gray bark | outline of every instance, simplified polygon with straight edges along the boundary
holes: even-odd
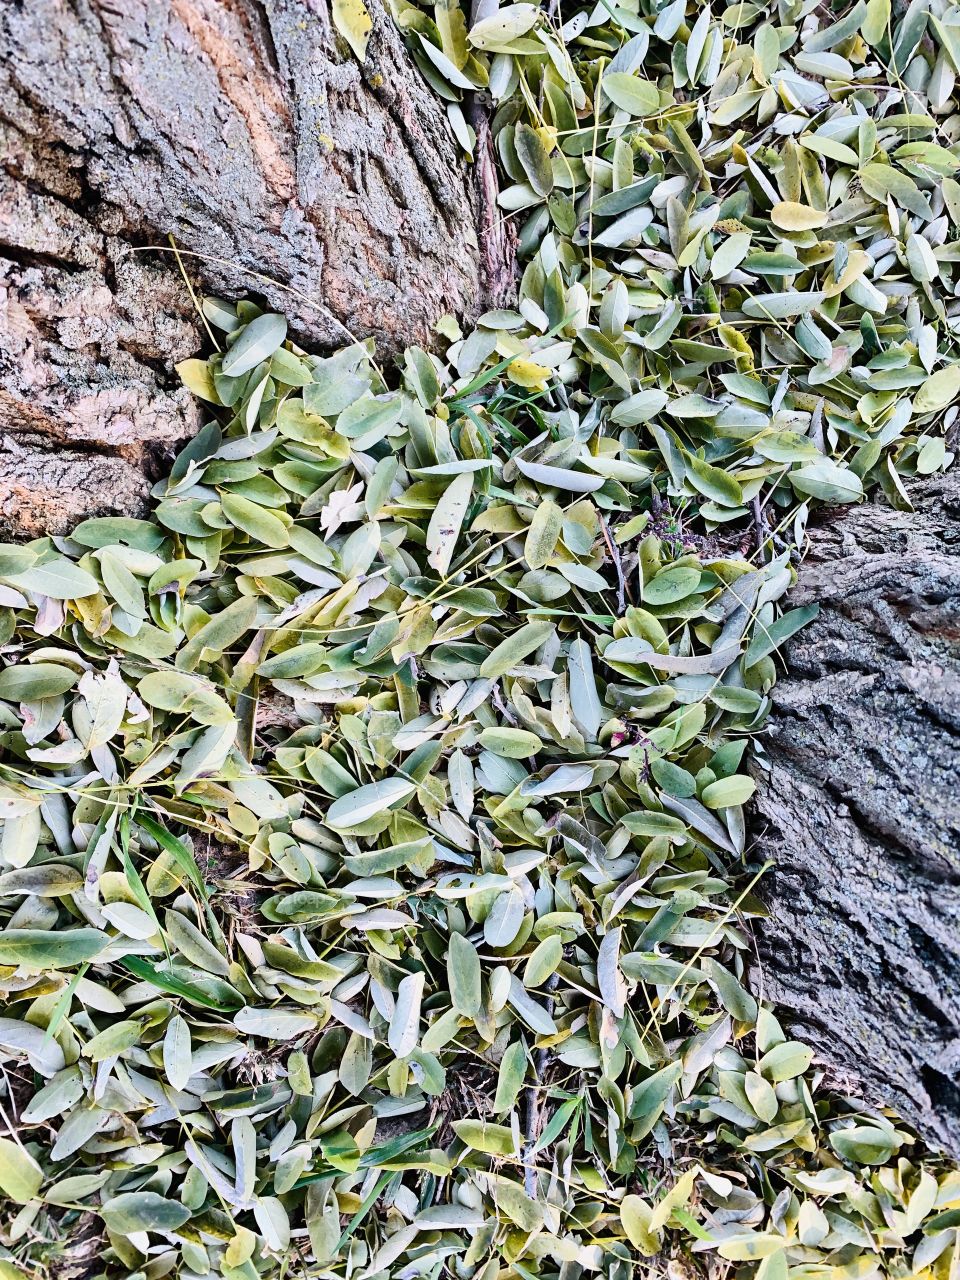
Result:
[[[787,648],[788,675],[774,687],[775,710],[765,741],[769,773],[758,772],[759,853],[775,861],[776,871],[760,886],[772,916],[759,931],[759,975],[765,994],[783,1005],[794,1028],[817,1049],[839,1084],[876,1102],[897,1106],[930,1142],[960,1156],[960,583],[960,474],[953,472],[915,488],[913,513],[873,504],[846,511],[816,531],[792,603],[821,602],[821,615]]]
[[[295,333],[318,349],[373,335],[383,357],[411,342],[430,343],[433,324],[447,311],[468,319],[499,300],[512,282],[511,240],[495,216],[496,181],[481,112],[476,165],[464,161],[442,104],[409,58],[382,0],[368,0],[374,27],[362,68],[333,28],[326,0],[14,0],[0,7],[0,388],[0,536],[63,532],[85,514],[142,511],[151,474],[162,472],[175,445],[198,429],[198,409],[177,381],[171,365],[201,348],[204,337],[175,261],[169,254],[133,252],[175,238],[201,287],[230,296],[258,294],[286,314]]]

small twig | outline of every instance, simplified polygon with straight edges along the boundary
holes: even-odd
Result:
[[[752,508],[756,535],[758,556],[762,559],[764,546],[767,540],[768,528],[765,516],[758,495],[752,499]]]
[[[222,348],[213,331],[186,271],[179,248],[174,237],[171,233],[168,238],[181,274],[195,309],[202,323],[215,350],[220,352]]]
[[[524,1169],[524,1189],[530,1199],[536,1199],[536,1171],[533,1149],[537,1135],[539,1110],[537,1102],[536,1087],[532,1085],[525,1090],[525,1102],[524,1106],[525,1116],[525,1139],[522,1151],[522,1157]]]
[[[18,1126],[13,1125],[2,1106],[0,1104],[0,1115],[12,1141],[26,1153],[26,1149],[18,1133]]]
[[[598,513],[601,530],[617,576],[617,606],[619,615],[623,615],[625,610],[627,589],[622,560],[619,549],[612,538],[606,521],[603,515]]]
[[[494,683],[491,692],[491,700],[494,706],[508,723],[514,727],[517,723],[517,718],[505,703],[502,696],[499,683]]]

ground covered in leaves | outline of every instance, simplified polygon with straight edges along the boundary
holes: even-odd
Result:
[[[505,215],[515,219],[524,267],[517,308],[486,314],[466,336],[448,316],[438,322],[438,356],[410,349],[399,369],[380,369],[365,341],[320,358],[291,343],[282,317],[206,299],[212,354],[180,369],[211,415],[159,488],[152,520],[89,519],[68,537],[0,548],[1,881],[0,1188],[5,1193],[0,1276],[273,1277],[628,1277],[636,1265],[785,1280],[948,1275],[957,1255],[960,1178],[894,1118],[822,1088],[821,1072],[744,985],[748,918],[762,910],[744,820],[751,738],[763,726],[779,648],[811,615],[780,604],[795,577],[811,501],[854,502],[871,487],[906,505],[902,478],[944,468],[959,386],[953,270],[960,252],[959,10],[938,0],[846,6],[629,0],[572,10],[482,6],[471,29],[455,0],[422,7],[396,0],[396,16],[465,149],[475,144],[461,104],[478,88],[493,96]],[[334,20],[361,61],[368,23],[360,0],[341,0]]]

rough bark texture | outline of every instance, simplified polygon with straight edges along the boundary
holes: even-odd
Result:
[[[793,603],[821,602],[821,615],[790,645],[786,657],[789,674],[774,689],[775,712],[765,742],[770,768],[759,784],[760,852],[777,863],[765,893],[772,915],[759,934],[764,993],[785,1006],[797,1030],[820,1050],[823,1060],[875,1101],[896,1105],[930,1141],[960,1155],[960,515],[960,474],[955,471],[915,489],[915,513],[873,504],[848,511],[816,532]]]
[[[375,337],[384,356],[412,341],[428,342],[433,324],[445,311],[469,317],[498,301],[511,282],[511,247],[500,223],[494,235],[477,235],[491,217],[491,155],[483,127],[476,166],[464,162],[441,103],[411,61],[381,0],[368,0],[374,26],[363,68],[332,27],[326,0],[8,0],[0,9],[0,275],[5,304],[0,315],[0,535],[63,532],[83,514],[139,511],[146,503],[148,477],[198,424],[197,409],[172,372],[172,364],[199,349],[203,338],[187,291],[171,255],[130,251],[174,238],[204,286],[231,296],[258,292],[289,317],[295,333],[317,346],[342,345],[353,334]]]

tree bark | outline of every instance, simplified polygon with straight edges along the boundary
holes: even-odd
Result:
[[[960,1156],[960,614],[960,474],[953,472],[916,488],[913,513],[873,504],[847,511],[815,532],[793,603],[821,602],[821,615],[787,648],[787,675],[773,689],[774,713],[765,739],[767,771],[758,771],[759,853],[772,859],[776,869],[760,888],[772,914],[759,933],[759,978],[766,996],[782,1004],[799,1035],[817,1047],[839,1084],[878,1103],[896,1105],[930,1142]]]
[[[367,0],[374,27],[362,68],[333,27],[326,0],[15,0],[0,8],[0,261],[6,301],[0,320],[0,536],[61,533],[90,513],[141,513],[152,477],[199,424],[197,406],[179,385],[172,364],[200,349],[205,335],[172,255],[134,252],[173,236],[202,287],[233,297],[254,292],[288,316],[294,333],[317,349],[373,335],[384,357],[412,342],[429,344],[436,320],[447,311],[468,319],[500,300],[512,283],[512,245],[490,202],[497,194],[488,137],[483,127],[475,166],[463,160],[442,104],[409,58],[382,0]]]

